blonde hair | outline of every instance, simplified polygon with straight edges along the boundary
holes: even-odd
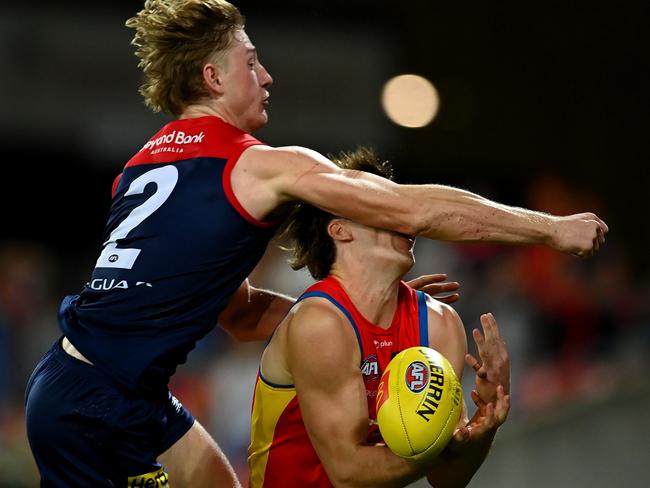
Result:
[[[224,0],[146,0],[143,9],[124,23],[128,27],[136,30],[131,44],[137,47],[135,54],[139,59],[139,66],[143,72],[143,82],[139,89],[146,103],[153,111],[179,115],[187,105],[208,95],[203,79],[202,68],[206,61],[221,62],[232,42],[234,32],[244,27],[244,18],[235,6]]]

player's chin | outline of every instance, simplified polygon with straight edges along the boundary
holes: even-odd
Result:
[[[249,120],[248,126],[249,128],[249,132],[254,132],[266,126],[268,122],[268,116],[265,110],[261,112],[261,113]]]
[[[414,253],[410,250],[400,250],[399,255],[399,263],[400,267],[405,273],[409,271],[415,263]]]
[[[266,125],[268,122],[268,118],[269,120],[268,114],[265,108],[263,108],[260,113],[259,117],[260,123],[262,127]]]
[[[408,267],[409,270],[414,266],[415,262],[415,258],[413,253],[411,250],[405,257],[405,267]]]

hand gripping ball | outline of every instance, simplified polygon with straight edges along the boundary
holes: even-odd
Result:
[[[461,385],[449,361],[442,354],[431,348],[419,346],[403,350],[392,359],[382,376],[376,400],[378,425],[385,443],[397,456],[418,461],[434,457],[442,451],[450,440],[458,424],[462,410],[462,390]]]

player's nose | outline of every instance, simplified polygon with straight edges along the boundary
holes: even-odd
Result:
[[[272,85],[273,81],[272,77],[271,76],[264,66],[260,64],[260,72],[258,76],[262,87],[267,88]]]

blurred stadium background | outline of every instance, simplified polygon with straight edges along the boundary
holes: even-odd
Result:
[[[416,246],[417,266],[410,275],[442,271],[462,284],[462,299],[456,306],[468,329],[478,326],[479,313],[492,311],[499,321],[511,353],[513,410],[488,459],[470,487],[573,487],[646,486],[644,465],[649,459],[647,410],[650,388],[646,367],[650,343],[650,272],[647,192],[650,187],[648,128],[648,8],[644,3],[578,2],[483,2],[472,5],[430,1],[395,2],[369,1],[290,2],[237,1],[248,22],[247,29],[275,83],[271,89],[270,125],[257,135],[271,145],[304,145],[329,154],[367,144],[394,163],[398,182],[436,182],[460,186],[509,204],[562,214],[591,210],[601,215],[611,227],[606,245],[594,259],[584,261],[539,248],[457,245],[420,240]],[[55,310],[63,295],[77,292],[88,277],[98,252],[113,179],[126,161],[166,119],[147,112],[137,92],[139,75],[124,20],[140,9],[142,2],[4,2],[0,2],[0,148],[3,163],[2,222],[0,229],[0,487],[37,487],[37,477],[24,434],[22,397],[26,381],[36,361],[58,335]],[[249,406],[261,344],[235,344],[219,329],[204,339],[174,379],[172,390],[211,431],[245,477]],[[392,123],[384,113],[379,99],[387,79],[406,72],[425,76],[437,87],[441,108],[431,124],[412,130]],[[274,244],[254,274],[253,284],[296,295],[312,280],[304,273],[290,271],[286,256]]]

